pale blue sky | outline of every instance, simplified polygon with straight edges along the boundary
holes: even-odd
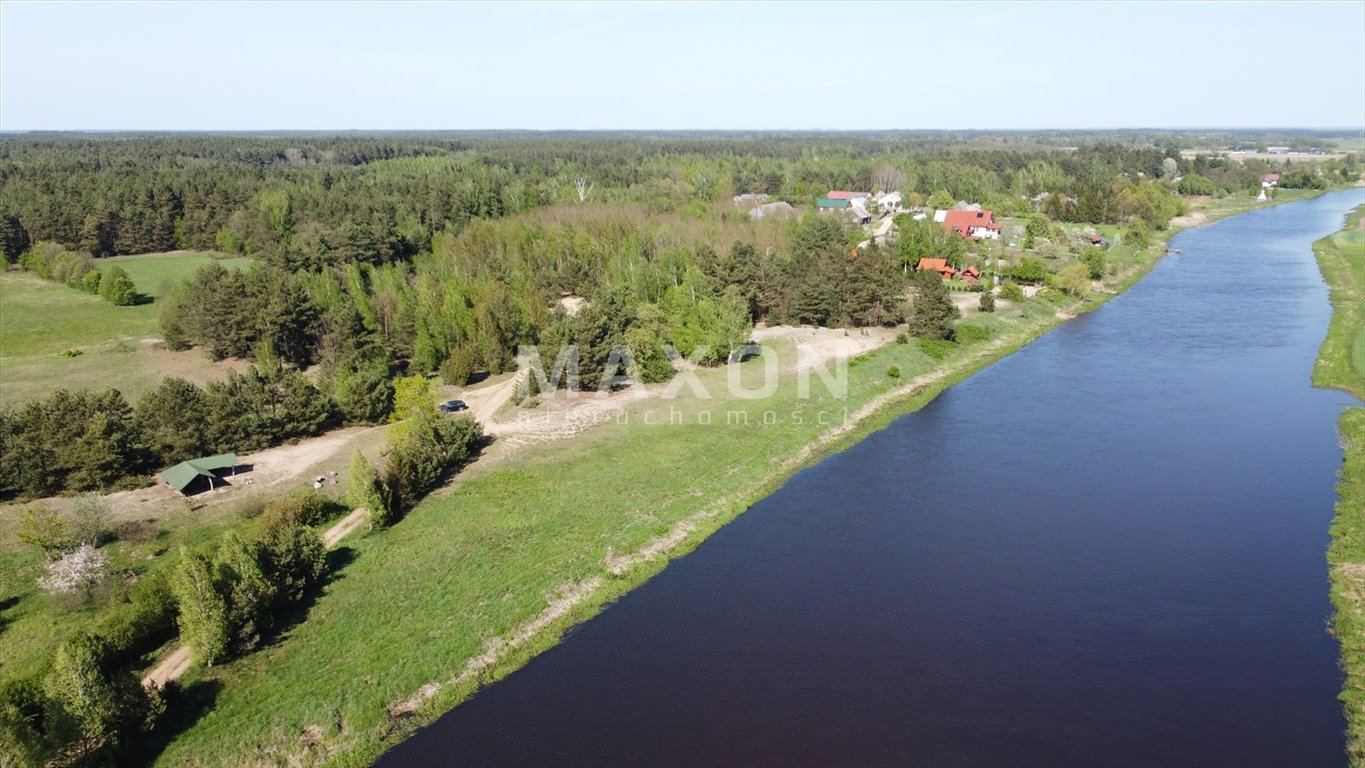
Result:
[[[1221,4],[739,4],[134,3],[62,4],[0,1],[0,130],[63,129],[799,129],[1125,127],[1365,127],[1365,3]]]

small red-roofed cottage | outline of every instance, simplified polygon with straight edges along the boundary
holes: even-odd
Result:
[[[933,271],[939,273],[942,278],[946,280],[954,277],[956,273],[956,269],[947,263],[947,259],[921,258],[916,266],[916,271]]]
[[[979,285],[981,273],[976,267],[967,267],[962,272],[962,279],[972,285]]]
[[[994,221],[992,212],[987,210],[979,211],[965,210],[946,210],[942,225],[946,228],[957,231],[961,236],[974,240],[987,239],[999,239],[1001,232],[1001,226]]]

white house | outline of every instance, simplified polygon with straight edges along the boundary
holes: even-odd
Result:
[[[900,192],[896,191],[895,192],[885,193],[877,197],[875,201],[880,210],[884,213],[894,213],[899,211],[902,199]]]

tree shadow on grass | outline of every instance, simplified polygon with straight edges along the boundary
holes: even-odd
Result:
[[[21,596],[16,595],[6,598],[0,599],[0,633],[3,633],[10,621],[5,615],[5,612],[12,608],[20,602]]]
[[[223,686],[218,680],[209,678],[182,686],[173,682],[168,684],[162,692],[165,708],[152,731],[126,748],[118,761],[118,765],[150,765],[157,759],[171,742],[188,729],[212,708]]]
[[[287,607],[276,616],[274,625],[269,635],[263,638],[260,647],[252,653],[258,653],[262,650],[279,644],[288,638],[294,628],[306,621],[313,607],[329,585],[340,579],[346,568],[356,560],[356,551],[350,547],[342,546],[327,552],[326,565],[322,577],[304,596],[299,602]]]

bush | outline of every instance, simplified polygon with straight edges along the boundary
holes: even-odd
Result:
[[[987,289],[982,291],[979,301],[979,308],[981,312],[990,313],[995,312],[995,297],[992,290]]]
[[[925,354],[935,360],[941,360],[954,351],[958,346],[956,342],[950,340],[934,339],[919,339],[919,348]]]
[[[263,530],[268,533],[283,527],[298,525],[315,526],[331,516],[335,503],[323,494],[310,488],[300,490],[273,502],[266,506],[262,514],[261,523]]]
[[[176,605],[167,580],[161,573],[155,573],[142,578],[134,586],[127,602],[119,604],[106,612],[95,624],[92,632],[108,645],[110,663],[118,667],[131,667],[144,655],[154,650],[175,636],[176,624]]]
[[[895,342],[899,344],[908,344],[910,339],[909,334],[903,331],[896,335]]]
[[[1017,302],[1024,300],[1024,295],[1021,286],[1017,283],[1011,280],[1007,280],[1002,283],[1000,294],[1000,298],[1006,300]]]
[[[62,552],[73,548],[76,542],[70,531],[68,521],[44,504],[38,504],[25,509],[21,515],[17,537],[24,544],[35,547],[48,559],[60,557]]]
[[[887,378],[898,379],[901,375],[901,369],[896,365],[892,365],[887,369],[886,374]]]
[[[1043,282],[1046,278],[1048,273],[1045,263],[1041,260],[1025,256],[1011,271],[1011,275],[1016,282],[1034,284]]]
[[[112,266],[104,271],[99,287],[99,295],[116,306],[127,306],[135,304],[137,299],[136,286],[124,271],[119,266]]]
[[[72,539],[79,544],[87,544],[98,547],[112,538],[111,510],[102,497],[94,494],[87,494],[75,499],[65,517]]]
[[[97,270],[92,270],[85,273],[82,278],[81,289],[90,294],[95,295],[99,293],[101,283],[103,275]]]

